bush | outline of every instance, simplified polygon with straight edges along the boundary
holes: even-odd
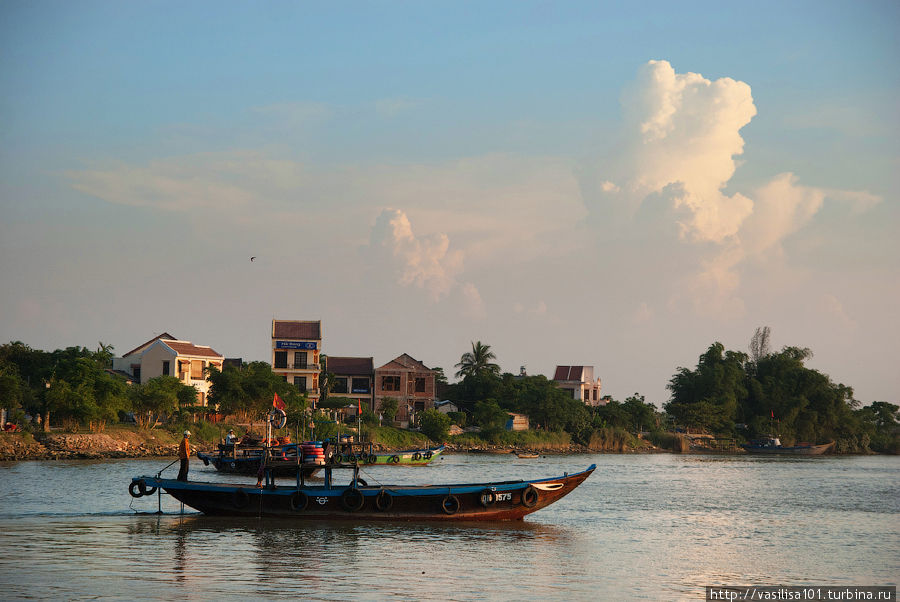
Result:
[[[435,409],[429,409],[419,413],[418,418],[421,432],[427,436],[431,440],[439,443],[445,441],[449,433],[449,429],[451,424],[451,420],[449,416]]]

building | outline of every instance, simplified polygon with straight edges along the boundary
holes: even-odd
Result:
[[[182,383],[193,386],[197,391],[198,405],[206,406],[210,384],[207,378],[207,368],[211,366],[221,370],[224,363],[225,358],[210,347],[197,345],[187,341],[176,339],[167,333],[163,333],[140,346],[113,360],[113,370],[118,373],[130,375],[136,383],[141,383],[160,376],[173,376],[179,379]]]
[[[374,381],[375,375],[373,358],[329,356],[325,357],[327,373],[333,375],[333,384],[328,398],[333,399],[342,397],[347,399],[347,404],[374,410]]]
[[[272,320],[272,370],[286,381],[297,386],[300,391],[306,393],[314,406],[319,401],[319,376],[320,372],[319,359],[322,346],[321,321]]]
[[[375,370],[375,397],[376,413],[381,407],[381,403],[384,398],[393,398],[398,400],[398,410],[395,419],[403,429],[408,427],[415,412],[433,408],[436,399],[435,392],[435,372],[407,354],[404,354]]]
[[[557,365],[553,379],[559,388],[569,391],[574,399],[582,401],[587,405],[594,406],[606,405],[601,398],[601,380],[598,376],[594,381],[594,366],[567,366]]]
[[[446,414],[453,412],[459,412],[459,408],[455,403],[450,400],[435,401],[434,408],[443,413]]]
[[[508,414],[509,418],[505,426],[506,431],[525,431],[529,429],[529,420],[527,416],[523,414],[510,412]]]

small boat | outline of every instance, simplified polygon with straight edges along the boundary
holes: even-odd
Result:
[[[298,520],[349,520],[362,521],[383,520],[406,521],[429,520],[452,521],[507,521],[518,520],[559,500],[580,485],[597,467],[593,465],[583,471],[552,478],[441,485],[385,485],[369,486],[359,476],[359,463],[346,465],[326,465],[323,484],[307,485],[299,473],[295,485],[278,485],[267,477],[265,486],[260,488],[238,484],[186,481],[150,476],[134,477],[128,491],[134,498],[164,491],[180,502],[207,515],[274,517]],[[349,468],[352,472],[350,483],[343,485],[334,484],[333,468]]]
[[[324,449],[321,442],[312,442],[280,444],[273,440],[251,445],[233,444],[219,444],[217,453],[211,454],[197,451],[197,457],[207,466],[211,464],[220,472],[247,475],[258,475],[261,463],[265,460],[265,469],[277,477],[289,477],[296,474],[298,467],[302,470],[303,476],[308,477],[318,472],[325,463]]]
[[[783,446],[778,437],[768,437],[763,439],[753,440],[749,443],[741,446],[749,453],[760,454],[793,455],[820,455],[825,453],[834,445],[834,441],[824,444],[815,445],[810,443],[802,442],[792,446]]]
[[[516,456],[521,459],[534,459],[539,458],[539,454],[534,453],[516,452]]]

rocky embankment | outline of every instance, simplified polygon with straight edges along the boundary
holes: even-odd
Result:
[[[145,432],[120,431],[113,433],[87,433],[83,434],[61,433],[0,433],[0,461],[59,459],[82,459],[173,456],[177,454],[177,443],[169,433],[149,431]]]

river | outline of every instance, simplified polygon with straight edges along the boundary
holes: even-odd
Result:
[[[132,476],[159,472],[169,461],[162,459],[0,463],[0,599],[224,600],[228,599],[379,600],[542,600],[703,599],[706,585],[896,585],[900,569],[900,457],[877,456],[797,458],[695,455],[566,455],[527,460],[509,456],[454,454],[426,468],[374,467],[362,472],[368,483],[446,483],[557,476],[598,464],[596,472],[571,495],[517,523],[444,525],[429,523],[345,524],[223,519],[200,516],[163,495],[133,499],[126,492]],[[220,475],[193,459],[192,480],[242,480]],[[177,465],[163,473],[174,477]],[[164,515],[154,514],[160,501]]]

